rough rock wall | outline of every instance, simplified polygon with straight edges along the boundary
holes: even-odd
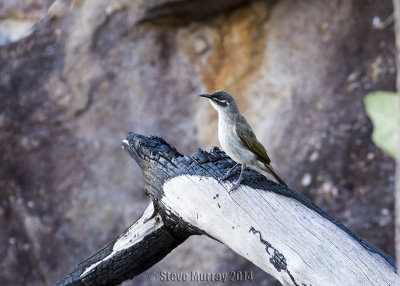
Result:
[[[216,145],[217,115],[205,100],[196,95],[222,88],[235,95],[243,112],[268,150],[276,168],[293,188],[301,192],[369,241],[393,256],[393,190],[394,162],[373,145],[370,139],[372,126],[363,109],[362,99],[370,90],[395,90],[395,51],[393,26],[378,31],[371,26],[373,16],[388,17],[392,10],[391,1],[289,1],[156,1],[100,0],[72,1],[62,0],[53,6],[49,17],[41,22],[29,37],[0,48],[0,244],[7,247],[0,248],[0,285],[50,285],[137,219],[148,201],[144,194],[140,170],[119,146],[128,130],[162,136],[182,153],[189,153]],[[193,237],[156,266],[134,280],[136,284],[149,285],[148,273],[161,271],[178,272],[225,272],[233,270],[253,271],[257,285],[275,284],[260,271],[222,245],[205,237]],[[27,14],[31,10],[13,6],[6,1],[0,7],[3,15],[12,8]],[[25,3],[45,9],[50,1],[38,0]],[[164,285],[158,279],[150,285]]]

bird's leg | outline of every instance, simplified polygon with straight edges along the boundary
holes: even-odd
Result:
[[[246,164],[241,164],[241,171],[238,179],[234,183],[232,187],[229,192],[229,193],[237,189],[240,185],[240,184],[243,180],[243,174],[245,167],[246,169]]]
[[[224,181],[231,176],[232,171],[240,164],[238,163],[236,163],[225,175],[218,179],[219,182]]]

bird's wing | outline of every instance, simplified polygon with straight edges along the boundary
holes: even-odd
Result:
[[[236,132],[242,143],[246,146],[257,156],[266,164],[270,164],[271,161],[265,149],[262,144],[258,141],[253,131],[250,126],[246,120],[243,116],[239,115],[237,119],[236,126]]]

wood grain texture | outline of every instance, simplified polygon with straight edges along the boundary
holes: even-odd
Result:
[[[394,285],[396,276],[392,265],[381,256],[368,250],[344,230],[295,199],[260,189],[255,189],[244,185],[229,195],[230,183],[221,184],[213,178],[207,178],[196,176],[182,175],[167,181],[164,186],[164,196],[161,200],[165,207],[190,224],[202,230],[210,236],[216,239],[276,278],[284,285]]]

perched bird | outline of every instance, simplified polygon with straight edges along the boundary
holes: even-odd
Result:
[[[241,114],[233,96],[224,91],[217,91],[211,94],[201,94],[200,96],[209,99],[211,104],[218,112],[219,119],[218,124],[218,137],[222,148],[228,156],[238,163],[228,171],[229,172],[219,180],[224,180],[228,178],[237,165],[241,164],[241,171],[238,179],[233,185],[230,192],[238,188],[243,179],[243,172],[247,164],[249,165],[255,166],[271,174],[280,184],[287,185],[281,177],[275,172],[270,164],[271,161],[264,147],[257,139],[252,129],[245,118]]]

